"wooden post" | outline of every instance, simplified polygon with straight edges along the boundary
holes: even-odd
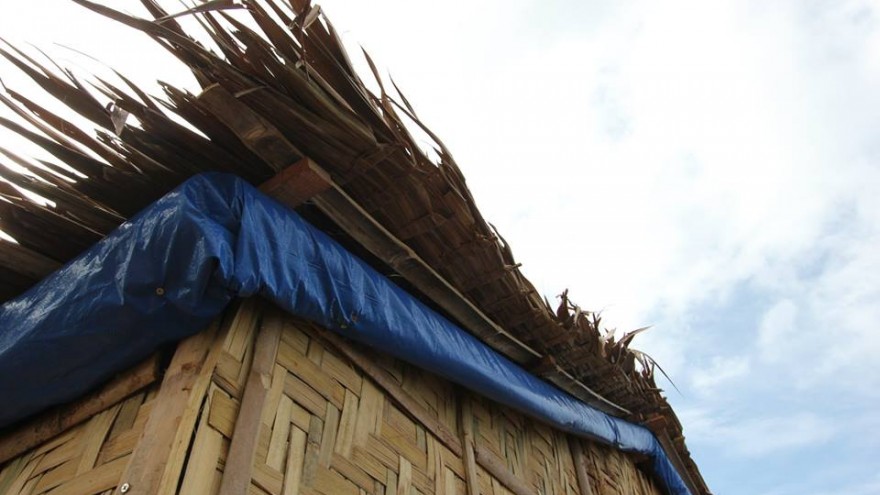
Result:
[[[471,400],[468,392],[464,391],[460,391],[458,395],[459,401],[459,423],[462,434],[462,445],[464,456],[464,464],[466,477],[467,495],[479,495],[479,483],[477,475],[474,447],[473,414]]]
[[[592,495],[592,490],[586,464],[586,458],[579,438],[569,435],[568,441],[574,464],[579,488],[579,495]]]
[[[220,495],[241,495],[249,493],[249,489],[263,411],[269,390],[283,326],[283,315],[279,309],[272,307],[267,309],[256,340],[253,363],[247,379],[241,404],[234,428],[229,451],[219,491]]]

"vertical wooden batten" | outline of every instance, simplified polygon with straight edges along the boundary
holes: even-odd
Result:
[[[467,393],[462,392],[458,394],[459,400],[459,425],[461,430],[462,438],[463,457],[465,470],[467,491],[467,495],[480,495],[479,484],[476,467],[476,459],[474,449],[473,411],[470,399]]]
[[[248,493],[265,402],[272,383],[273,371],[283,326],[281,311],[273,306],[267,309],[257,337],[253,363],[246,383],[241,405],[236,421],[219,493],[223,495],[239,495]]]
[[[214,365],[209,355],[218,332],[218,325],[214,324],[210,328],[184,340],[179,346],[167,370],[153,408],[137,446],[133,452],[115,493],[130,495],[150,495],[158,493],[175,493],[191,435],[197,419],[201,402],[208,385]]]
[[[579,495],[593,495],[587,468],[585,456],[581,442],[578,438],[568,435],[568,441],[574,464],[578,483]]]

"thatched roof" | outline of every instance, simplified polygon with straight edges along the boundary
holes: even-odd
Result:
[[[601,329],[599,314],[581,310],[563,293],[559,307],[553,308],[521,273],[510,248],[480,213],[449,150],[420,120],[404,96],[393,84],[387,87],[373,70],[382,91],[372,94],[354,70],[332,25],[308,0],[208,1],[186,14],[195,16],[214,46],[198,42],[152,0],[141,0],[155,20],[136,18],[84,0],[73,1],[148,34],[190,68],[203,90],[197,95],[166,84],[162,98],[149,95],[129,80],[84,82],[68,71],[42,62],[12,46],[0,49],[0,53],[54,97],[96,126],[94,132],[83,130],[39,103],[39,99],[7,87],[0,100],[19,116],[15,121],[0,119],[2,126],[36,143],[57,159],[36,161],[0,148],[0,165],[14,164],[28,170],[24,175],[0,166],[0,228],[18,242],[0,242],[0,298],[12,298],[115,228],[121,222],[192,175],[211,170],[229,171],[259,185],[306,156],[320,165],[356,204],[404,244],[513,339],[495,348],[528,350],[514,359],[555,383],[570,382],[604,398],[617,414],[648,425],[678,453],[699,492],[708,492],[684,445],[681,427],[653,380],[654,361],[629,347],[634,332],[618,340]],[[309,203],[301,211],[326,228],[336,230],[332,217]],[[409,129],[419,129],[434,140],[433,160],[418,146]],[[29,198],[22,190],[31,191],[53,202],[47,205]]]

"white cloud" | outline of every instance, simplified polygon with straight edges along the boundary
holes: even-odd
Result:
[[[691,383],[695,390],[704,395],[718,393],[724,393],[723,387],[730,384],[732,381],[743,378],[748,376],[751,369],[751,358],[748,356],[716,356],[711,359],[709,366],[703,369],[694,370],[691,374]]]
[[[813,495],[838,495],[842,493],[849,495],[875,495],[880,492],[880,475],[873,473],[866,473],[871,478],[859,480],[850,480],[848,485],[842,486],[828,491],[824,491],[817,493],[813,493]],[[796,492],[789,492],[793,494],[797,493],[801,494],[805,491],[800,491]]]
[[[777,303],[765,313],[760,323],[758,331],[758,343],[761,356],[767,361],[778,361],[781,355],[791,355],[794,342],[798,339],[798,329],[796,325],[797,307],[791,300],[785,299]]]
[[[582,1],[471,2],[464,11],[438,3],[397,0],[321,1],[348,42],[365,44],[384,73],[388,67],[424,121],[443,138],[457,158],[486,217],[501,229],[528,275],[549,297],[568,286],[579,305],[605,311],[605,321],[624,330],[654,324],[635,344],[657,358],[679,385],[693,388],[673,401],[700,405],[680,410],[689,441],[741,459],[797,454],[799,448],[822,444],[852,425],[831,426],[816,413],[778,411],[790,404],[767,402],[763,415],[742,419],[729,409],[730,403],[752,403],[761,387],[808,399],[828,396],[866,409],[880,382],[873,363],[880,349],[880,249],[880,148],[876,140],[880,122],[880,19],[876,3],[861,1],[821,2],[644,2],[592,5]],[[108,22],[100,31],[87,29],[66,1],[48,11],[43,1],[19,5],[17,17],[0,18],[0,34],[45,45],[58,39],[95,54],[140,79],[179,77],[153,68],[155,51],[149,43],[117,42],[123,35]],[[752,310],[754,323],[730,324],[727,317]],[[748,310],[731,306],[738,291],[751,297]],[[40,21],[51,27],[37,32],[28,26]],[[83,62],[66,51],[62,61]]]
[[[810,412],[759,416],[744,418],[734,417],[703,409],[681,409],[678,414],[688,426],[686,433],[691,444],[698,446],[709,444],[726,456],[756,458],[783,454],[787,451],[819,446],[831,440],[837,432],[838,426],[831,420]]]

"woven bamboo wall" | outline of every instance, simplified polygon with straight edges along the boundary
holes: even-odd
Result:
[[[213,494],[217,493],[359,495],[402,495],[433,494],[654,495],[660,493],[628,456],[609,448],[574,439],[397,360],[352,345],[311,324],[284,315],[260,301],[248,300],[229,312],[218,331],[201,340],[208,343],[202,368],[195,369],[193,382],[185,386],[188,396],[176,399],[153,386],[6,464],[0,472],[0,494],[51,494],[81,495],[107,493],[133,479],[129,494],[154,493]],[[137,442],[143,431],[157,428],[145,425],[156,403],[163,400],[183,402],[173,442],[161,460],[145,458],[157,466],[152,481],[136,477],[132,451],[147,448]],[[588,487],[580,486],[571,443],[576,442],[582,451]],[[161,389],[171,386],[168,374]]]
[[[144,428],[145,423],[154,407],[158,384],[96,415],[86,422],[75,427],[4,465],[0,471],[0,494],[11,494],[34,495],[38,494],[67,495],[111,493],[119,481]]]

